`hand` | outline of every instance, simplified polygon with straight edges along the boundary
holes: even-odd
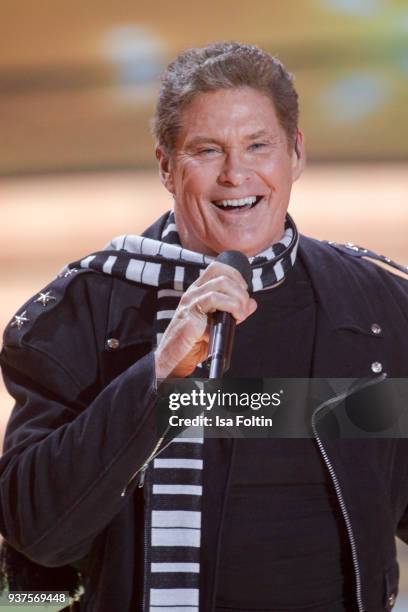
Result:
[[[209,333],[209,327],[208,314],[218,311],[229,312],[235,319],[238,324],[242,322],[256,310],[257,304],[255,300],[249,296],[247,286],[241,274],[229,265],[214,261],[204,272],[188,289],[182,296],[177,309],[162,338],[160,344],[155,353],[156,377],[162,379],[169,377],[185,377],[192,373],[198,364],[206,359],[208,353]]]

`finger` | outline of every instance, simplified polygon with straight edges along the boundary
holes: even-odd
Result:
[[[207,267],[201,275],[191,286],[202,286],[206,282],[211,279],[220,276],[225,276],[238,283],[243,289],[247,290],[248,288],[247,284],[240,272],[231,266],[217,261],[214,261]]]
[[[207,315],[216,311],[228,312],[238,321],[243,321],[252,313],[256,307],[256,302],[251,298],[249,298],[243,302],[234,296],[229,296],[220,292],[212,291],[201,295],[196,299],[191,302],[189,310],[193,315],[203,317],[203,312]],[[255,308],[254,307],[253,302],[255,302]]]
[[[245,318],[239,319],[236,320],[236,324],[239,325],[255,312],[257,308],[257,303],[254,299],[250,298],[248,302],[247,311]]]
[[[246,308],[249,298],[248,291],[229,277],[224,275],[212,278],[199,287],[190,287],[188,291],[182,296],[181,303],[188,306],[191,303],[196,302],[200,303],[200,296],[213,292],[219,293],[223,293],[231,299],[233,298],[241,303],[242,308]]]

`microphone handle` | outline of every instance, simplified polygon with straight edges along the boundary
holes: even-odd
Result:
[[[222,378],[223,374],[229,368],[236,323],[231,314],[223,311],[216,311],[213,316],[209,345],[209,359],[211,359],[209,379]]]

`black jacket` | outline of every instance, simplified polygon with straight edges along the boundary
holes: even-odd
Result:
[[[23,325],[7,326],[1,360],[6,386],[17,401],[6,431],[3,456],[0,462],[1,532],[10,544],[36,563],[51,567],[81,563],[86,587],[79,609],[95,612],[140,610],[143,582],[143,527],[144,497],[136,475],[157,443],[155,404],[154,340],[152,323],[156,310],[156,291],[86,269],[56,279],[42,291],[50,291],[53,298],[44,305],[33,297],[17,314],[25,312]],[[358,251],[301,237],[299,253],[311,279],[318,301],[313,377],[374,378],[386,372],[389,377],[408,377],[408,282],[361,258]],[[340,439],[322,437],[319,447],[332,477],[349,534],[355,568],[358,608],[372,612],[391,608],[397,592],[398,576],[394,537],[396,533],[408,541],[408,447],[405,439]],[[223,521],[222,510],[234,440],[217,440],[205,460],[207,474],[215,475],[207,494],[213,498],[213,527],[202,549],[200,611],[212,612],[216,588],[218,545]],[[158,239],[163,218],[144,234]]]

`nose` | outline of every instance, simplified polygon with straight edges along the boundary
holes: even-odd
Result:
[[[218,176],[218,182],[220,185],[227,186],[236,187],[241,185],[250,178],[251,172],[250,168],[247,167],[240,156],[238,152],[230,150],[225,156],[222,167]]]

